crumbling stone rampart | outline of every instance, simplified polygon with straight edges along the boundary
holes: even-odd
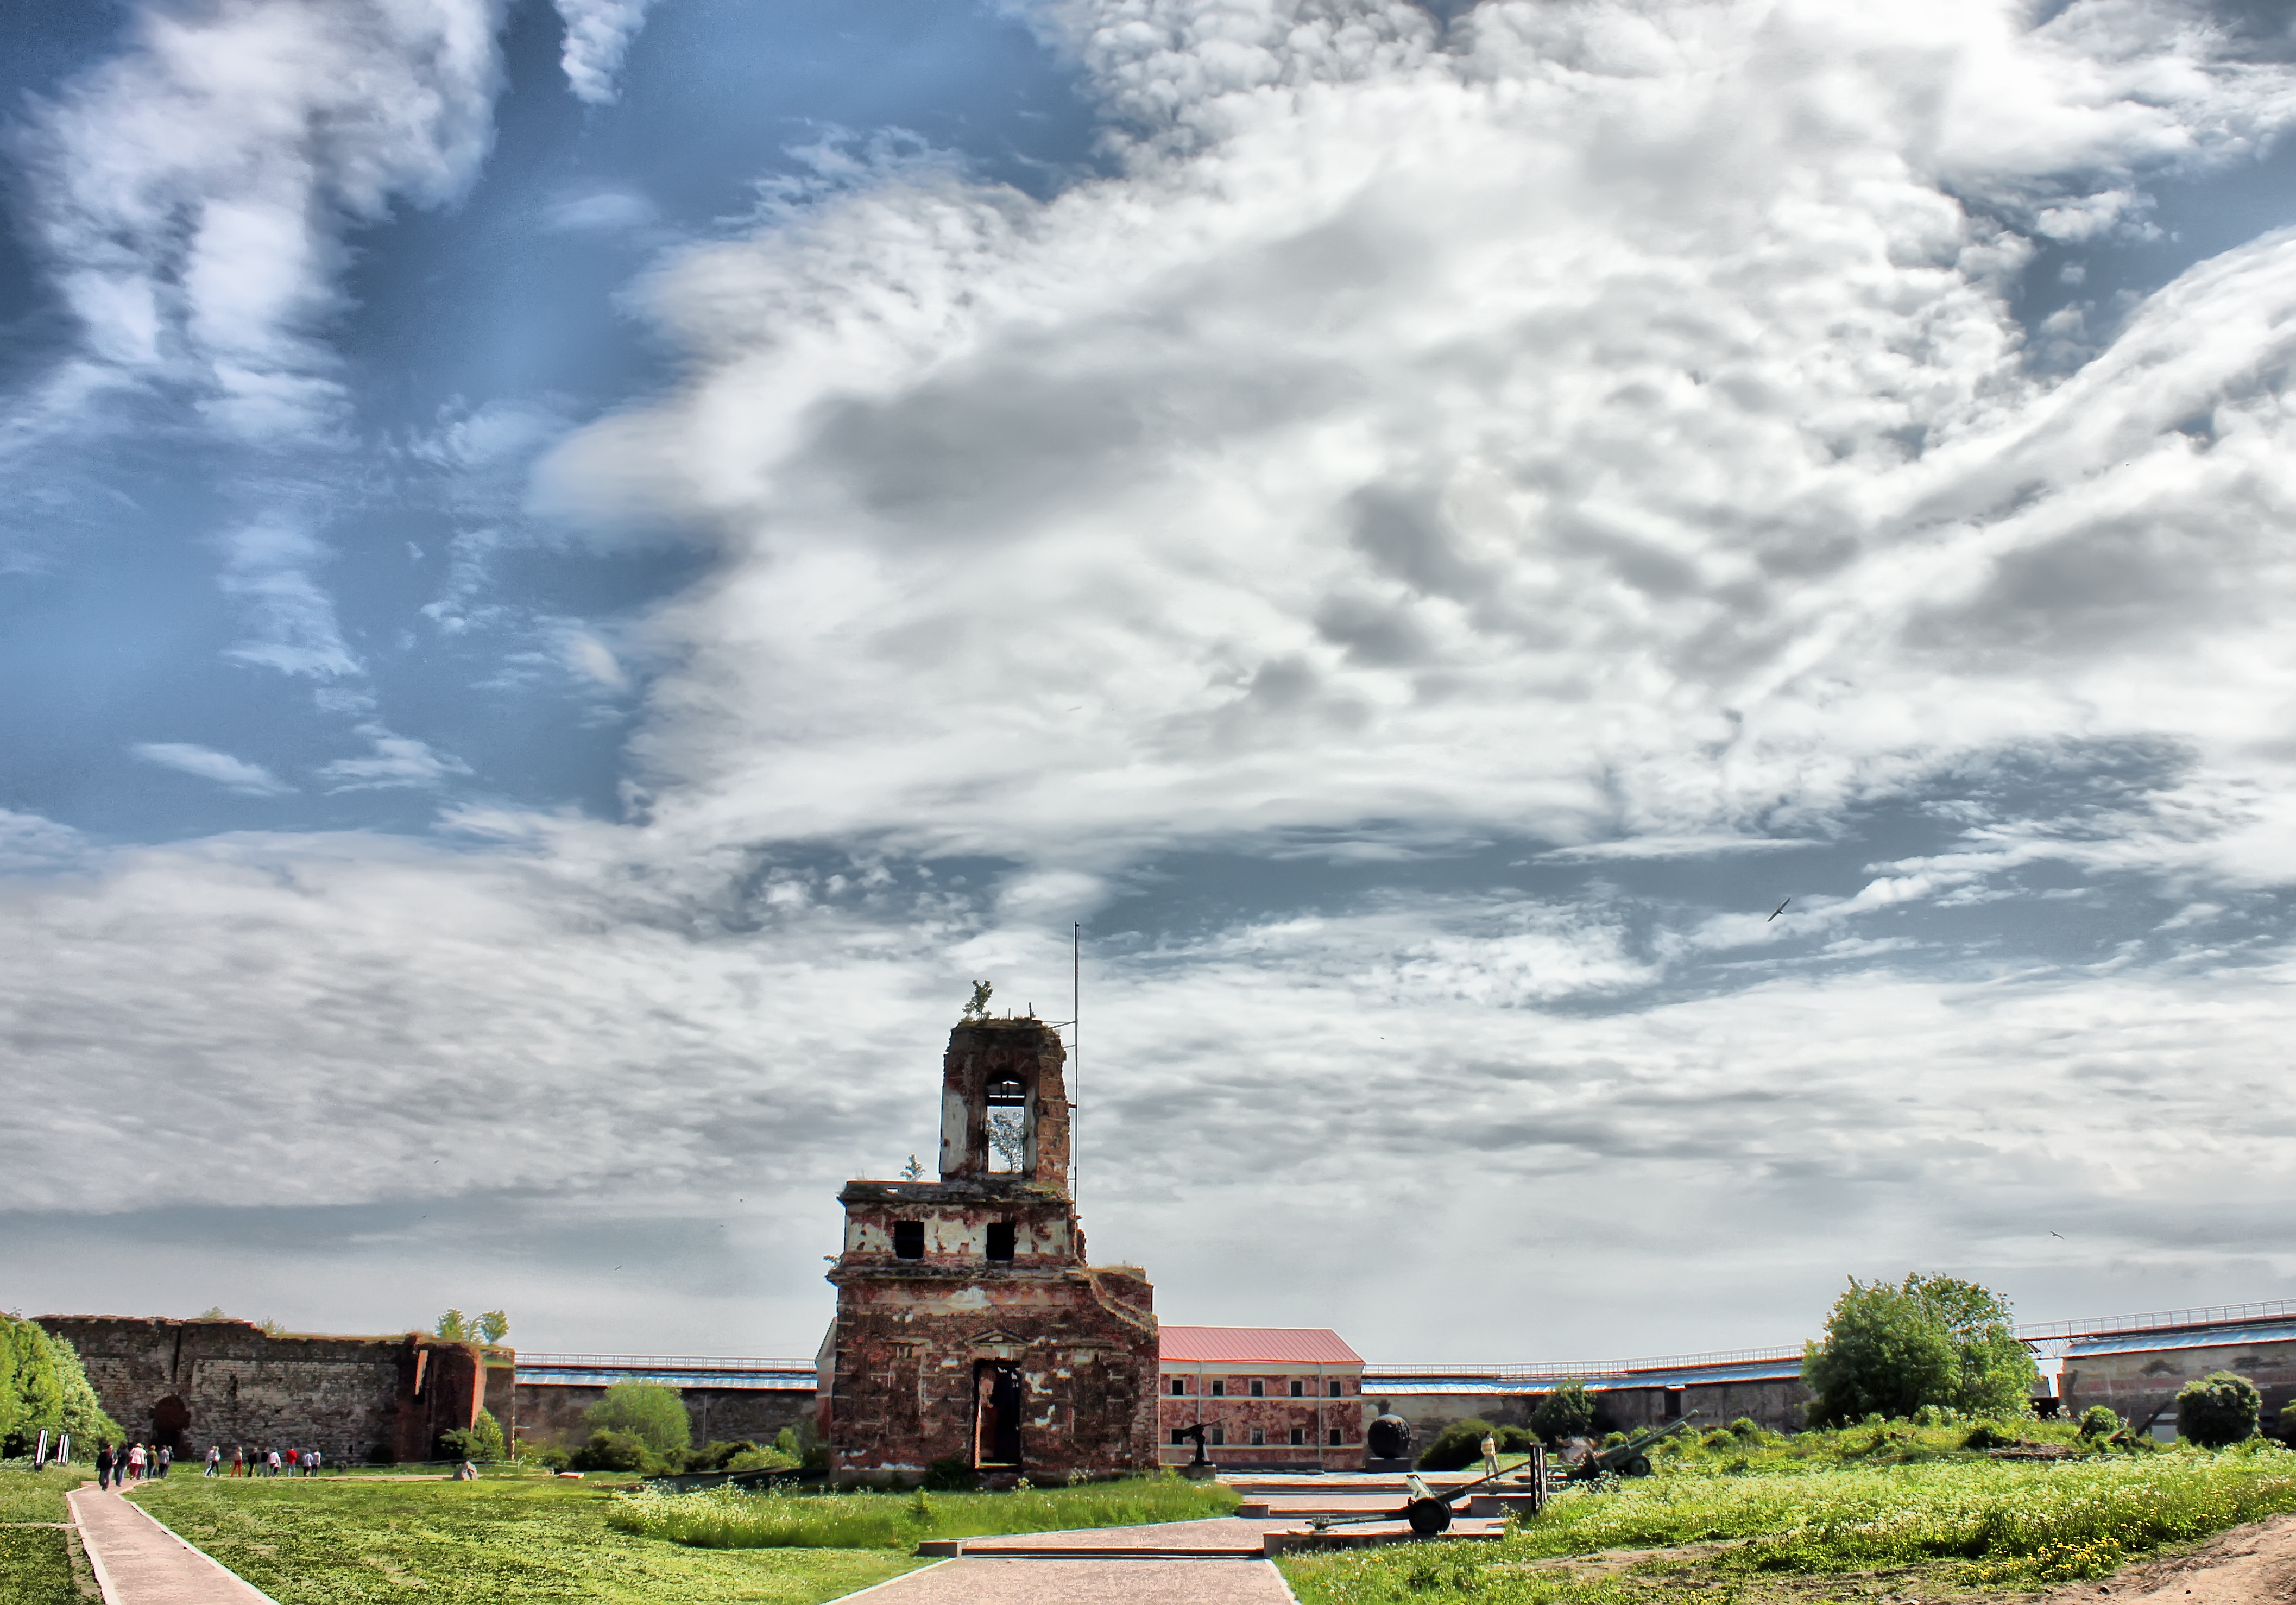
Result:
[[[486,1395],[489,1369],[480,1347],[411,1333],[381,1337],[274,1335],[243,1321],[48,1315],[35,1318],[45,1330],[72,1342],[105,1409],[135,1440],[171,1445],[179,1458],[202,1454],[208,1445],[316,1448],[338,1465],[379,1458],[412,1462],[433,1457],[440,1434],[473,1424]],[[509,1375],[506,1352],[495,1371]]]

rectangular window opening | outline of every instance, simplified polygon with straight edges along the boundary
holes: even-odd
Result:
[[[1016,1227],[1013,1223],[999,1222],[988,1224],[986,1234],[986,1258],[991,1262],[1010,1263],[1015,1258]]]
[[[1226,1396],[1224,1380],[1216,1379],[1210,1382],[1210,1396],[1217,1397],[1222,1397]]]
[[[1341,1429],[1335,1428],[1331,1429],[1329,1433],[1329,1447],[1339,1447],[1342,1445],[1342,1437]]]
[[[1329,1396],[1335,1398],[1343,1397],[1342,1382],[1337,1380],[1329,1381]]]
[[[988,1082],[985,1092],[984,1134],[988,1149],[987,1167],[991,1174],[1021,1174],[1027,1170],[1030,1132],[1028,1087],[1017,1079],[1004,1078]]]
[[[1265,1384],[1262,1379],[1254,1379],[1250,1380],[1250,1397],[1260,1397],[1265,1396]]]
[[[1265,1446],[1265,1434],[1263,1429],[1253,1429],[1250,1433],[1250,1442],[1252,1446]]]
[[[1290,1444],[1294,1446],[1304,1446],[1305,1441],[1305,1431],[1303,1428],[1295,1427],[1290,1429]]]
[[[1290,1387],[1290,1396],[1297,1398],[1305,1396],[1305,1382],[1299,1379],[1292,1379]]]
[[[1215,1447],[1225,1446],[1225,1436],[1223,1428],[1215,1426],[1210,1429],[1210,1445]]]
[[[921,1221],[898,1221],[893,1224],[892,1237],[894,1252],[897,1257],[906,1260],[919,1260],[924,1256],[924,1224]]]
[[[1175,1396],[1184,1396],[1185,1393],[1185,1379],[1175,1377],[1170,1380],[1170,1394]]]

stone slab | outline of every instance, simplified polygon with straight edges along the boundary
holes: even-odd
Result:
[[[267,1596],[179,1537],[121,1494],[85,1486],[65,1495],[107,1605],[275,1605]]]

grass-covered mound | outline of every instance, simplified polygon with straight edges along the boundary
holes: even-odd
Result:
[[[37,1472],[32,1470],[29,1459],[0,1462],[0,1526],[30,1522],[62,1523],[72,1519],[63,1495],[84,1483],[94,1483],[95,1474],[91,1465],[52,1465]]]
[[[817,1605],[896,1576],[920,1562],[884,1550],[797,1550],[727,1552],[689,1548],[608,1527],[614,1495],[594,1486],[541,1479],[382,1481],[357,1478],[210,1480],[176,1475],[134,1496],[160,1519],[283,1605],[397,1605],[427,1598],[473,1605]]]
[[[2215,1455],[2194,1450],[2035,1464],[1995,1462],[1849,1465],[1808,1455],[1761,1470],[1720,1470],[1682,1463],[1608,1491],[1571,1491],[1498,1543],[1452,1542],[1286,1559],[1283,1568],[1304,1605],[1359,1605],[1424,1599],[1430,1591],[1469,1592],[1495,1604],[1604,1605],[1660,1581],[1670,1597],[1761,1598],[1769,1582],[1799,1576],[1924,1570],[1948,1589],[2034,1586],[2104,1575],[2148,1550],[2203,1539],[2233,1526],[2296,1509],[2296,1457],[2269,1446]],[[1610,1551],[1678,1551],[1686,1544],[1708,1547],[1599,1571],[1574,1569],[1565,1560]]]
[[[1240,1501],[1223,1486],[1156,1476],[1070,1487],[996,1493],[829,1494],[752,1493],[723,1486],[676,1494],[649,1487],[619,1494],[609,1521],[624,1530],[703,1548],[738,1549],[794,1547],[908,1549],[925,1539],[1149,1524],[1227,1516]]]

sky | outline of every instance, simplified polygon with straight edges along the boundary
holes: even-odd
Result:
[[[2296,24],[2262,0],[94,0],[0,10],[0,1306],[27,1313],[234,1314],[314,1331],[389,1331],[499,1306],[528,1349],[806,1355],[830,1319],[839,1184],[933,1158],[940,1045],[977,979],[1005,1006],[1071,1020],[1082,1211],[1095,1259],[1144,1265],[1170,1321],[1333,1327],[1374,1362],[1557,1361],[1800,1342],[1849,1277],[1972,1276],[2033,1321],[2296,1296],[2289,1067],[2296,850]]]

